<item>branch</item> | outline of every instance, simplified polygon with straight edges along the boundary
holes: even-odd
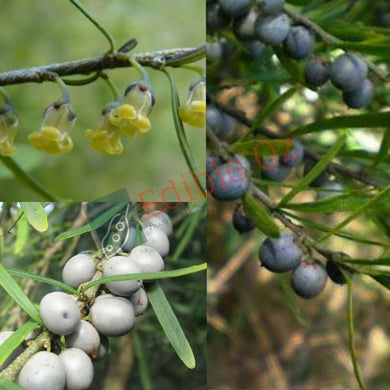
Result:
[[[340,174],[348,176],[362,183],[376,187],[381,187],[384,183],[371,177],[370,174],[362,169],[359,171],[355,171],[343,165],[336,163],[330,163],[327,167],[327,171],[332,174]],[[242,111],[238,111],[215,101],[216,106],[221,110],[235,119],[242,124],[252,129],[252,120],[248,119]],[[278,139],[284,137],[288,137],[288,134],[278,134],[263,127],[253,129],[253,133],[259,133],[271,139]],[[305,155],[316,161],[320,160],[321,156],[310,148],[305,146]]]
[[[344,41],[328,33],[320,27],[315,23],[301,15],[285,7],[284,11],[293,21],[306,27],[314,32],[318,36],[326,43],[330,45],[338,47],[343,48]],[[376,66],[371,62],[366,60],[368,67],[376,76],[379,80],[384,82],[387,81],[387,74]]]
[[[56,63],[48,65],[4,72],[0,73],[0,86],[11,85],[31,82],[36,83],[44,82],[44,78],[47,73],[55,73],[60,76],[83,75],[108,69],[132,67],[128,60],[123,54],[117,52],[115,53],[106,53],[96,57],[92,57],[79,60],[61,63]],[[166,66],[177,67],[194,62],[205,57],[205,45],[194,48],[180,48],[135,54],[131,57],[143,66],[159,69]]]

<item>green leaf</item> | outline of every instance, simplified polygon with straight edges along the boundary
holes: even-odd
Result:
[[[154,282],[147,290],[147,294],[149,301],[166,336],[178,356],[187,367],[191,369],[195,368],[196,363],[194,355],[190,345],[177,318],[170,305],[161,287],[158,282]]]
[[[230,145],[226,148],[231,153],[235,153],[247,155],[255,158],[261,168],[260,156],[261,157],[271,156],[276,154],[281,156],[285,154],[287,150],[291,150],[291,138],[272,140],[263,137],[259,138],[256,138],[249,141],[240,141]]]
[[[344,211],[353,210],[367,201],[367,197],[354,194],[348,194],[346,195],[336,195],[321,199],[314,202],[293,203],[289,203],[285,208],[301,212],[316,213],[332,213]]]
[[[171,96],[172,112],[177,136],[182,153],[189,169],[194,175],[193,176],[200,190],[205,194],[206,192],[199,180],[199,171],[197,167],[190,148],[185,132],[183,124],[179,116],[178,112],[180,104],[179,99],[177,92],[174,78],[171,73],[170,73],[163,68],[163,72],[167,77],[169,81],[171,90]]]
[[[112,218],[116,214],[124,208],[127,204],[126,202],[122,202],[117,204],[97,217],[87,225],[82,226],[65,232],[57,236],[55,239],[56,242],[65,239],[71,238],[93,230],[95,230],[102,226]]]
[[[358,259],[342,258],[338,259],[336,258],[333,260],[338,261],[345,263],[349,263],[353,265],[357,265],[372,266],[390,266],[390,257],[383,257],[385,258],[373,259]]]
[[[302,326],[307,327],[306,320],[302,312],[297,304],[296,295],[292,289],[290,279],[284,274],[279,276],[278,280],[283,292],[283,294],[287,304],[295,318]]]
[[[17,227],[15,244],[14,245],[14,254],[17,255],[21,254],[23,250],[27,243],[29,235],[29,225],[25,216],[21,211],[21,216],[16,226]]]
[[[375,55],[383,59],[390,59],[390,44],[373,44],[361,42],[344,42],[340,43],[331,45],[332,46],[340,48],[347,50],[351,50],[359,52],[363,54]]]
[[[359,236],[358,234],[344,231],[336,233],[337,236],[344,238],[348,240],[364,243],[370,245],[385,247],[389,247],[390,243],[384,243],[377,241],[368,239],[364,236]],[[285,214],[295,219],[300,222],[303,226],[325,232],[328,232],[332,229],[327,226],[312,221],[307,218],[303,218],[288,212],[284,211],[284,215]]]
[[[242,198],[243,203],[245,210],[247,214],[254,222],[258,228],[268,236],[275,237],[279,237],[280,233],[279,229],[267,207],[261,202],[256,200],[252,194],[248,191]]]
[[[330,129],[359,128],[384,127],[388,127],[390,120],[390,112],[382,112],[384,113],[366,114],[356,115],[340,116],[328,119],[325,119],[314,122],[296,129],[289,133],[290,136],[296,136],[320,131]]]
[[[351,222],[362,214],[366,211],[373,207],[384,199],[388,197],[390,193],[390,185],[382,190],[376,195],[355,210],[350,216],[345,219],[330,231],[321,237],[317,241],[316,239],[316,244],[321,242],[327,239],[336,233],[340,231]]]
[[[42,276],[38,275],[32,274],[28,272],[9,268],[7,269],[10,275],[17,277],[25,278],[34,280],[57,287],[70,294],[72,294],[80,296],[82,294],[70,286],[57,280]]]
[[[298,62],[293,60],[286,54],[282,48],[283,47],[273,46],[273,49],[281,64],[297,83],[304,83],[304,79],[303,70],[298,64]]]
[[[5,156],[0,155],[0,160],[7,169],[12,172],[13,177],[19,182],[29,188],[44,199],[50,201],[55,201],[57,200],[54,196],[49,193],[27,172],[17,163],[18,157],[21,153],[19,152],[15,159],[11,157]]]
[[[145,353],[145,349],[138,331],[134,329],[132,332],[135,348],[135,354],[137,359],[138,365],[138,369],[140,376],[143,390],[152,390],[153,388],[148,359],[147,358]]]
[[[106,277],[96,280],[88,284],[82,288],[82,294],[88,289],[94,286],[107,283],[116,281],[137,280],[152,280],[170,278],[175,277],[179,277],[199,272],[207,269],[207,263],[202,263],[202,264],[169,271],[151,272],[147,273],[127,274],[118,275]]]
[[[390,276],[382,275],[378,275],[380,276],[371,276],[375,281],[379,283],[383,286],[389,290],[390,290]]]
[[[48,228],[48,219],[45,211],[41,203],[37,202],[20,202],[20,206],[24,213],[29,224],[36,230],[40,232],[45,232]]]
[[[284,196],[279,203],[278,207],[285,207],[291,199],[293,199],[297,194],[303,190],[324,171],[329,164],[338,153],[342,147],[345,141],[345,135],[342,135],[337,141],[323,156],[319,162],[309,171],[307,175],[301,178],[293,189]]]
[[[197,226],[207,203],[203,201],[201,207],[195,212],[191,214],[187,217],[190,221],[185,232],[181,237],[179,242],[176,247],[175,251],[172,256],[172,260],[177,260],[185,249],[191,240]]]
[[[42,325],[43,324],[41,319],[39,313],[33,304],[17,283],[12,277],[4,266],[0,263],[0,284],[11,298],[36,322]]]
[[[258,128],[262,124],[265,119],[273,114],[288,100],[297,92],[297,87],[292,87],[279,96],[264,107],[261,112],[255,119],[252,123],[251,130]]]
[[[14,382],[12,382],[2,377],[0,377],[0,389],[3,390],[24,390],[26,389],[22,387]]]
[[[390,143],[390,128],[387,128],[384,133],[383,136],[379,152],[376,155],[375,161],[373,166],[375,167],[376,166],[383,162],[389,157]]]
[[[38,324],[31,320],[24,324],[19,328],[6,340],[0,346],[0,365],[4,363],[5,361],[18,346],[23,342],[26,337]]]

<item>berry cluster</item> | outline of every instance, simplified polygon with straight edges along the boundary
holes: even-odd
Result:
[[[91,300],[79,299],[72,295],[58,291],[45,294],[40,303],[40,316],[45,326],[53,335],[52,352],[44,351],[38,352],[29,359],[20,372],[18,380],[19,384],[29,390],[59,389],[80,390],[89,388],[93,379],[93,366],[92,362],[104,358],[109,349],[109,337],[126,335],[134,327],[136,318],[144,313],[148,305],[148,298],[141,280],[126,280],[106,283]],[[164,269],[163,257],[169,253],[169,236],[172,232],[172,221],[168,215],[160,211],[155,211],[142,217],[144,244],[136,245],[136,227],[129,226],[127,238],[122,247],[123,253],[99,262],[91,251],[82,252],[69,259],[63,268],[62,277],[64,282],[74,288],[78,288],[100,274],[104,277],[140,273],[159,272]],[[13,332],[3,332],[0,336],[0,343],[4,341]],[[1,366],[1,370],[16,357],[12,356]]]
[[[251,59],[257,59],[261,57],[267,45],[271,46],[282,45],[285,54],[291,58],[298,61],[308,59],[304,71],[304,77],[308,87],[315,88],[322,86],[330,79],[335,87],[342,91],[344,102],[351,108],[356,109],[366,107],[371,103],[374,94],[372,82],[367,78],[368,67],[365,61],[357,55],[346,53],[341,55],[332,63],[328,60],[313,54],[315,45],[315,32],[305,25],[297,24],[283,11],[284,0],[255,0],[253,6],[251,0],[216,0],[207,2],[207,28],[212,37],[207,44],[207,57],[209,62],[216,62],[224,60],[236,51],[234,41],[240,45]],[[233,32],[235,39],[230,41],[226,36],[217,39],[219,33],[227,29]]]

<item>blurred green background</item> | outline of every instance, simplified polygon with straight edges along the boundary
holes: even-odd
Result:
[[[122,155],[113,156],[93,151],[84,135],[85,128],[95,128],[103,107],[112,100],[112,94],[101,79],[87,86],[69,87],[73,105],[77,115],[77,121],[72,133],[75,146],[72,152],[61,156],[54,156],[35,150],[27,141],[28,133],[40,129],[43,110],[61,96],[59,87],[51,83],[14,85],[6,88],[13,100],[19,115],[20,124],[16,142],[19,152],[14,158],[26,170],[41,183],[46,190],[63,199],[92,200],[124,187],[132,199],[137,201],[136,194],[152,189],[144,200],[160,200],[162,190],[170,185],[169,180],[174,180],[184,201],[188,198],[181,182],[181,173],[189,183],[191,191],[196,197],[198,193],[191,179],[177,140],[171,112],[169,84],[164,74],[150,69],[150,75],[156,98],[156,104],[150,116],[153,129],[146,137],[124,138],[125,151]],[[0,53],[1,57],[0,72],[99,55],[108,49],[107,42],[99,32],[69,1],[19,0],[11,2],[0,0],[1,11],[0,18]],[[87,0],[83,3],[113,35],[118,47],[134,36],[139,41],[135,53],[182,47],[195,47],[205,43],[205,0],[184,0],[170,1],[132,0],[95,1]],[[5,200],[39,200],[39,196],[14,180],[8,170],[0,165],[0,199]],[[200,171],[204,170],[205,150],[205,132],[186,126],[186,131],[191,149]],[[173,73],[177,80],[178,93],[182,102],[187,98],[188,86],[199,77],[196,73],[185,69],[173,69]],[[134,69],[119,69],[106,72],[123,93],[127,85],[140,77]],[[167,200],[176,200],[172,191],[166,193]]]

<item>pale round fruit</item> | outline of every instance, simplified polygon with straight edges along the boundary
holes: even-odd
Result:
[[[102,334],[106,336],[121,336],[129,332],[133,328],[135,320],[135,313],[134,308],[131,302],[127,300],[127,302],[122,298],[106,298],[95,302],[90,311],[91,315],[91,321],[94,327]]]
[[[101,334],[100,335],[100,346],[97,354],[93,356],[92,355],[93,361],[98,361],[104,358],[108,352],[109,350],[109,341],[108,337]]]
[[[62,278],[64,282],[74,288],[77,288],[81,284],[91,280],[96,271],[96,263],[90,255],[86,253],[80,253],[70,258],[66,263],[62,271]]]
[[[165,213],[159,210],[156,210],[142,216],[141,220],[144,224],[146,226],[153,226],[159,228],[168,236],[172,233],[173,227],[172,222],[169,216]]]
[[[84,390],[88,389],[92,382],[94,373],[93,368],[92,362],[90,358],[85,352],[80,349],[76,348],[68,348],[60,353],[59,357],[63,364],[65,369],[66,385],[66,390]]]
[[[164,261],[159,253],[155,249],[145,245],[141,245],[134,248],[130,254],[128,258],[130,261],[136,263],[141,269],[143,273],[154,272],[161,272],[164,268]]]
[[[80,311],[76,302],[71,295],[61,292],[52,292],[43,297],[40,303],[40,315],[46,327],[52,332],[58,335],[68,335],[74,332],[79,324],[81,319],[80,316]]]
[[[17,347],[5,361],[5,362],[0,365],[0,371],[6,368],[19,354],[23,352],[23,348],[21,347]],[[0,345],[1,345],[15,332],[11,331],[2,331],[4,332],[0,332]]]
[[[115,256],[110,259],[104,264],[103,269],[103,277],[107,277],[116,275],[131,274],[139,273],[143,272],[140,266],[134,262],[129,261],[129,258],[124,256]],[[117,295],[124,296],[128,296],[139,289],[143,283],[139,280],[127,280],[123,281],[112,282],[106,283],[107,288],[113,293]]]
[[[78,348],[82,350],[86,353],[91,356],[97,354],[100,346],[100,337],[96,329],[88,322],[84,320],[81,320],[75,332],[67,336],[66,337],[66,344],[68,348]]]
[[[139,290],[129,297],[129,299],[133,305],[134,306],[135,314],[136,316],[141,315],[145,311],[148,306],[148,300],[147,295],[144,289],[145,288],[140,288]]]
[[[127,238],[122,248],[124,252],[129,252],[135,247],[136,243],[136,230],[134,226],[130,226],[128,229],[127,234]]]
[[[145,237],[146,241],[143,245],[149,246],[155,249],[162,257],[166,256],[169,252],[170,246],[168,236],[160,229],[153,226],[148,226],[143,229],[143,233]]]
[[[63,390],[65,387],[66,376],[65,375],[65,368],[60,358],[54,353],[44,351],[40,351],[30,358],[19,373],[18,383],[27,390]]]

